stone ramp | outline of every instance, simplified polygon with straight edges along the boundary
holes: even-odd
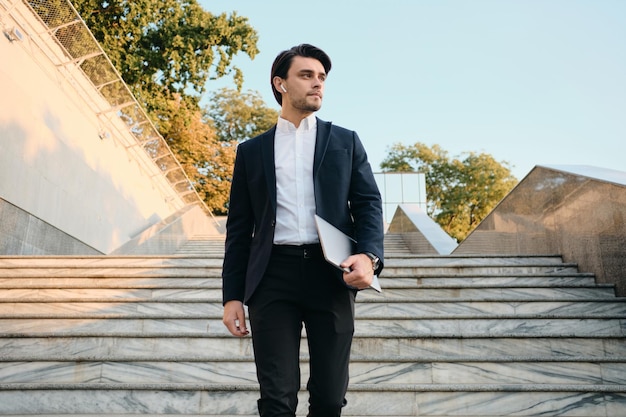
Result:
[[[394,251],[387,248],[385,275],[380,280],[385,292],[362,291],[357,298],[357,319],[351,366],[351,381],[344,416],[507,416],[511,415],[626,416],[626,301],[615,297],[612,286],[595,284],[593,275],[579,272],[574,264],[563,263],[559,256],[493,257],[444,256],[438,257],[414,256],[398,248],[397,238]],[[213,239],[210,243],[199,239],[173,256],[67,257],[0,257],[0,415],[161,415],[195,415],[256,416],[257,389],[250,338],[239,339],[229,336],[222,323],[220,268],[224,242]],[[308,354],[304,342],[301,350],[303,381],[299,415],[305,415]]]

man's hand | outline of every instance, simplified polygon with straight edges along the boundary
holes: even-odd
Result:
[[[349,257],[339,265],[343,268],[349,268],[350,272],[343,272],[343,278],[347,285],[359,289],[359,290],[368,288],[372,284],[374,271],[372,267],[372,261],[366,254],[356,254]]]
[[[245,312],[244,307],[242,302],[237,300],[230,300],[224,305],[223,322],[232,335],[239,337],[243,337],[249,334],[246,324]]]

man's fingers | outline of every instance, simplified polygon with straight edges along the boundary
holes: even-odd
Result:
[[[237,318],[235,321],[235,325],[237,330],[242,334],[246,335],[249,333],[246,325],[245,314],[242,313],[240,317],[239,314]]]
[[[226,325],[231,334],[238,337],[245,336],[249,333],[245,324],[245,319],[240,320],[236,319],[234,319],[227,322]]]
[[[371,261],[365,254],[357,254],[349,257],[340,265],[343,267],[349,267],[351,271],[349,272],[344,272],[343,277],[345,282],[350,286],[359,289],[365,289],[369,287],[373,281],[373,271]]]
[[[242,302],[233,300],[226,303],[224,307],[223,322],[231,334],[238,337],[246,336],[249,332],[246,325],[245,312]]]

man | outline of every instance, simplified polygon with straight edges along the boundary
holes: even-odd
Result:
[[[295,416],[300,380],[299,358],[302,324],[306,329],[310,361],[309,396],[309,417],[340,417],[348,384],[348,365],[354,327],[354,303],[357,290],[367,288],[383,267],[383,242],[382,203],[365,151],[356,133],[317,119],[313,113],[321,108],[326,77],[331,67],[331,60],[323,51],[311,45],[303,44],[279,53],[272,66],[271,81],[274,95],[282,108],[277,124],[267,132],[239,145],[234,168],[227,225],[223,279],[224,324],[234,336],[242,337],[248,334],[244,305],[248,306],[256,367],[261,393],[257,406],[261,417]],[[324,261],[314,221],[315,213],[357,240],[356,254],[347,258],[341,266],[351,271],[346,273]]]

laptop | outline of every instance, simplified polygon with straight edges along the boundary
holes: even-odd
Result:
[[[349,268],[343,268],[339,265],[346,259],[354,253],[356,241],[316,214],[315,217],[316,226],[322,249],[326,261],[345,272],[350,272]],[[378,279],[378,278],[375,274],[370,288],[374,289],[379,292],[383,292]]]

